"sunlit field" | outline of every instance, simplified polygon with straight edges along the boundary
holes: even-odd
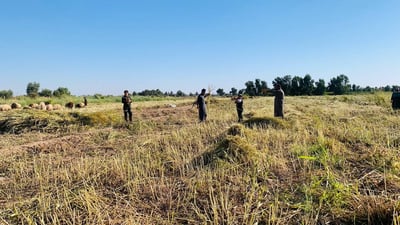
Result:
[[[0,113],[0,224],[61,224],[69,225],[92,224],[260,224],[303,224],[307,225],[330,224],[400,224],[399,210],[400,176],[400,112],[391,109],[389,92],[362,95],[285,97],[285,119],[273,118],[273,97],[244,98],[244,123],[237,123],[235,104],[228,98],[208,98],[208,120],[204,123],[198,123],[196,108],[192,106],[193,98],[149,99],[133,103],[134,122],[128,124],[123,120],[122,105],[119,101],[89,101],[88,107],[47,111],[28,109],[16,109]],[[21,106],[28,104],[24,99]]]

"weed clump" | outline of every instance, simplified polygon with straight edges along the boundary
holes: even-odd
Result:
[[[116,119],[112,116],[106,113],[102,112],[93,112],[95,113],[85,114],[79,114],[77,115],[77,119],[82,125],[93,126],[106,126],[111,125],[116,122]]]
[[[245,129],[247,128],[241,124],[236,124],[232,126],[228,129],[227,134],[233,136],[238,136],[245,137],[249,135],[249,131]]]
[[[219,143],[213,151],[207,152],[203,155],[204,163],[205,165],[214,164],[223,161],[231,163],[236,163],[249,165],[253,165],[260,158],[257,149],[248,143],[245,139],[238,136],[233,136],[229,135]]]
[[[252,117],[244,122],[245,125],[250,127],[257,126],[264,127],[283,128],[287,127],[287,123],[283,120],[281,118],[271,117]]]

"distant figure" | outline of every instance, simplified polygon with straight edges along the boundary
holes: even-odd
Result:
[[[19,103],[15,103],[15,102],[11,104],[11,108],[14,109],[18,109],[22,107]]]
[[[85,107],[84,103],[80,102],[82,103],[79,103],[75,104],[75,108],[84,108]]]
[[[193,104],[196,104],[198,109],[199,117],[199,121],[202,122],[206,121],[207,116],[207,112],[205,98],[206,97],[210,94],[208,92],[206,95],[206,89],[202,89],[200,94],[199,94],[195,103]]]
[[[126,122],[132,122],[132,115],[131,106],[132,100],[129,94],[129,91],[125,89],[124,94],[122,97],[123,108],[124,114],[124,118]]]
[[[73,102],[69,102],[65,104],[65,107],[71,109],[74,107],[74,103]]]
[[[238,118],[238,122],[242,122],[243,120],[243,110],[244,112],[243,105],[243,98],[242,94],[239,94],[237,98],[235,98],[236,109],[237,111]]]
[[[275,84],[274,86],[275,90],[274,107],[274,116],[276,117],[280,117],[284,118],[284,92],[281,87],[280,84]]]
[[[395,110],[400,109],[400,88],[396,88],[393,92],[391,98],[392,108]]]
[[[84,106],[86,107],[88,104],[87,98],[85,96],[84,98]]]

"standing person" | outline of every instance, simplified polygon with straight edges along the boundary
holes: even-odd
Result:
[[[275,84],[274,86],[275,90],[274,107],[274,116],[276,117],[280,117],[284,118],[284,92],[281,87],[280,84]]]
[[[238,118],[238,122],[242,122],[243,120],[243,110],[244,112],[243,105],[243,99],[242,94],[239,94],[237,98],[236,97],[235,101],[237,112]]]
[[[200,94],[199,94],[195,103],[193,104],[196,104],[198,109],[199,117],[199,121],[202,122],[206,121],[207,116],[207,112],[205,98],[206,97],[210,94],[208,92],[206,95],[206,89],[202,89]]]
[[[400,88],[396,88],[393,92],[391,98],[392,108],[395,109],[393,110],[400,109]]]
[[[126,122],[132,122],[132,115],[131,106],[132,100],[129,94],[129,91],[125,89],[124,94],[122,97],[123,108],[124,114],[124,118]]]
[[[84,98],[84,106],[86,107],[88,104],[87,98],[85,96]]]

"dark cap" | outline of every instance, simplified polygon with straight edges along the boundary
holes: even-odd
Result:
[[[129,91],[128,90],[124,90],[124,93],[128,93]]]

